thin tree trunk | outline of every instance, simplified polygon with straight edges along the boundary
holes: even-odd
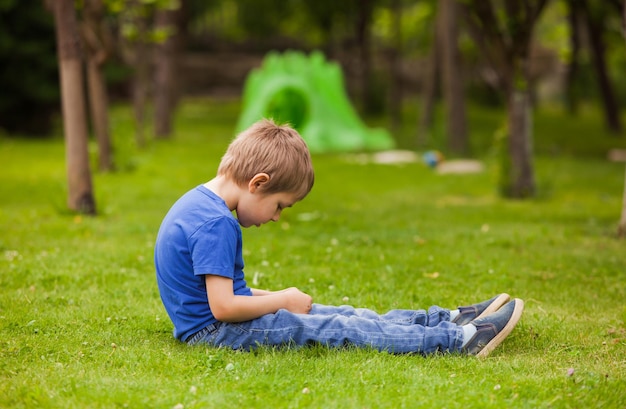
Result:
[[[530,96],[528,90],[516,90],[514,89],[509,97],[508,118],[509,129],[508,136],[508,149],[511,162],[509,170],[508,181],[509,196],[515,198],[521,198],[532,197],[535,192],[534,175],[532,161],[532,112],[530,108]]]
[[[392,6],[393,24],[394,28],[393,32],[394,44],[390,51],[390,56],[389,60],[391,76],[391,83],[389,97],[389,113],[392,132],[397,132],[401,126],[402,120],[402,100],[403,96],[402,89],[402,44],[402,33],[401,29],[402,15],[402,7],[401,0],[392,0]]]
[[[506,90],[508,116],[507,120],[508,126],[507,154],[502,156],[503,164],[501,187],[503,195],[514,198],[532,197],[535,193],[534,172],[532,162],[532,131],[530,86],[528,64],[530,44],[532,43],[532,33],[547,0],[499,2],[499,7],[490,1],[475,0],[467,2],[464,10],[468,12],[468,22],[483,52],[490,60],[497,73],[502,89]],[[498,22],[501,12],[506,18],[506,24],[501,26]]]
[[[87,214],[95,214],[96,210],[92,187],[91,173],[89,164],[87,123],[83,83],[83,77],[80,42],[73,0],[55,0],[54,9],[62,98],[62,105],[65,141],[68,184],[68,207],[72,210]]]
[[[469,152],[468,145],[465,103],[463,87],[463,72],[458,44],[459,28],[459,6],[456,0],[439,0],[439,12],[443,14],[442,41],[443,86],[447,111],[446,123],[447,123],[448,146],[451,152],[464,155]]]
[[[108,99],[105,82],[101,69],[101,64],[93,58],[90,57],[87,65],[88,89],[92,123],[95,133],[98,145],[98,166],[100,171],[109,171],[113,170],[113,164],[112,147],[109,130],[108,107]]]
[[[587,25],[587,31],[589,38],[597,78],[602,98],[606,123],[608,129],[617,135],[621,133],[622,128],[619,110],[609,75],[606,60],[606,48],[604,40],[602,36],[605,30],[602,23],[594,20],[586,0],[582,1],[584,8],[584,13]]]
[[[579,70],[579,58],[581,45],[580,34],[580,14],[578,6],[578,0],[568,0],[568,17],[570,28],[570,45],[571,53],[570,60],[567,65],[566,81],[565,82],[566,106],[569,113],[574,114],[578,113],[579,97],[578,86],[576,82]]]
[[[142,148],[146,146],[145,126],[146,128],[145,113],[148,99],[149,85],[149,50],[148,45],[145,41],[145,34],[147,29],[144,22],[139,22],[139,39],[133,44],[135,63],[135,70],[133,82],[133,105],[136,127],[136,142],[138,147]]]
[[[433,31],[433,41],[424,72],[424,80],[423,82],[421,110],[418,121],[416,142],[418,147],[426,146],[429,140],[430,135],[434,120],[434,113],[437,94],[437,86],[439,82],[439,76],[441,60],[439,51],[440,47],[440,38],[441,14],[437,13]]]
[[[155,137],[164,139],[170,137],[172,130],[172,120],[177,98],[177,79],[176,75],[180,36],[178,32],[179,24],[176,24],[180,18],[180,10],[170,10],[164,9],[156,12],[156,28],[172,30],[171,35],[162,43],[155,47],[155,87],[154,91],[155,125]]]
[[[621,217],[618,227],[618,237],[626,237],[626,172],[625,174],[625,178],[623,198],[623,203]],[[623,7],[623,16],[622,27],[624,39],[626,40],[626,0],[624,0]]]
[[[359,3],[357,20],[356,25],[356,34],[359,51],[359,62],[358,66],[359,84],[359,94],[360,104],[364,113],[370,110],[371,86],[371,43],[370,39],[371,19],[371,0],[361,0]]]
[[[135,30],[135,35],[131,38],[124,37],[123,49],[123,56],[127,63],[134,68],[131,87],[133,108],[135,123],[135,142],[138,147],[142,148],[146,146],[146,138],[145,134],[146,122],[146,107],[148,99],[151,63],[150,46],[148,37],[149,25],[148,19],[150,6],[140,0],[128,0],[126,10],[123,16],[127,24],[131,24]]]
[[[104,17],[104,5],[102,0],[89,0],[84,2],[84,9],[82,29],[82,35],[87,53],[87,79],[89,104],[93,130],[95,134],[98,146],[98,167],[100,171],[113,171],[113,163],[112,146],[109,129],[108,104],[108,98],[105,79],[102,73],[102,67],[108,57],[112,41],[110,34],[103,21]]]

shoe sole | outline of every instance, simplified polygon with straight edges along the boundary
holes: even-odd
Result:
[[[510,334],[520,319],[524,309],[524,301],[516,298],[515,301],[515,307],[510,319],[505,326],[481,351],[476,354],[476,357],[481,358],[485,357],[499,345],[500,345],[505,338]]]
[[[510,295],[506,293],[502,293],[478,316],[475,319],[481,318],[485,316],[495,312],[508,302],[510,301]]]

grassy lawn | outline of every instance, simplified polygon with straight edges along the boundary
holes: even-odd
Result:
[[[493,127],[502,122],[498,113],[472,112],[473,144],[486,162],[487,172],[470,175],[439,175],[420,163],[401,165],[358,164],[347,155],[315,155],[316,185],[309,196],[272,225],[243,230],[248,281],[261,288],[278,289],[294,285],[311,294],[316,302],[331,304],[347,303],[382,311],[394,308],[424,308],[434,304],[450,307],[481,301],[503,291],[526,300],[525,316],[509,338],[486,359],[448,355],[435,356],[395,355],[365,350],[330,350],[320,347],[292,350],[263,349],[250,353],[183,345],[172,339],[172,326],[159,300],[152,259],[154,241],[161,219],[179,195],[211,178],[232,134],[238,111],[238,104],[203,100],[186,103],[179,113],[175,140],[154,142],[142,152],[132,148],[129,110],[122,106],[113,111],[112,127],[117,139],[119,173],[93,175],[99,216],[83,217],[66,212],[63,141],[0,138],[0,408],[58,407],[69,408],[255,408],[509,408],[626,408],[626,242],[613,237],[620,215],[625,166],[604,160],[607,147],[624,147],[626,142],[604,135],[598,115],[585,112],[575,119],[547,109],[536,116],[538,200],[506,201],[497,196],[497,161],[492,153]],[[411,137],[409,127],[402,136],[406,147]]]

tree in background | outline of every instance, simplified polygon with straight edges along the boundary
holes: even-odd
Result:
[[[135,138],[137,146],[141,148],[147,144],[146,131],[147,125],[146,116],[151,94],[155,96],[155,135],[164,139],[172,133],[172,118],[177,98],[177,78],[175,74],[181,47],[179,34],[185,31],[184,26],[188,22],[184,19],[183,0],[106,0],[117,15],[119,21],[122,55],[125,62],[133,68],[132,87],[132,97],[135,120]]]
[[[337,2],[336,0],[318,0],[316,1],[303,1],[301,5],[305,11],[304,15],[305,21],[313,27],[318,28],[321,39],[320,43],[321,47],[329,59],[336,59],[341,52],[343,47],[342,42],[346,33],[341,30],[345,30],[349,22],[349,17],[352,13],[353,7],[353,3],[348,1]]]
[[[402,121],[402,104],[403,96],[402,69],[403,47],[402,24],[402,17],[404,5],[402,0],[391,0],[392,29],[391,38],[392,47],[389,47],[388,55],[390,79],[389,84],[389,109],[390,125],[392,133],[397,132],[401,125]]]
[[[105,20],[105,3],[101,0],[84,0],[80,30],[87,59],[87,87],[92,127],[95,134],[98,146],[98,168],[102,171],[113,171],[113,151],[109,129],[108,102],[108,96],[106,83],[103,73],[103,66],[112,52],[113,43],[112,34]]]
[[[423,82],[422,99],[422,109],[418,125],[418,146],[425,146],[433,124],[435,106],[439,88],[443,91],[445,110],[445,128],[448,152],[459,155],[467,155],[469,151],[466,111],[465,78],[462,58],[459,46],[460,20],[461,9],[458,0],[442,0],[437,2],[430,49],[427,59],[427,65],[424,71],[425,77]]]
[[[576,80],[580,71],[580,57],[582,45],[581,20],[580,13],[579,0],[566,0],[568,11],[569,37],[570,57],[567,65],[567,69],[565,81],[565,103],[570,114],[576,114],[578,111],[580,96],[580,90]]]
[[[446,117],[448,144],[450,151],[457,154],[466,155],[469,151],[469,144],[467,130],[463,69],[458,42],[459,36],[460,6],[457,0],[439,0],[439,11],[442,15],[441,36],[441,55],[443,71],[443,81],[444,99],[446,106]]]
[[[606,127],[615,135],[620,135],[623,128],[620,117],[620,110],[615,85],[610,73],[608,50],[614,39],[612,33],[617,14],[621,12],[621,0],[608,0],[601,2],[585,0],[566,0],[570,35],[570,55],[565,83],[566,106],[571,113],[576,113],[582,90],[579,77],[584,66],[584,52],[589,50],[592,69],[596,78],[597,87],[603,109]]]
[[[135,121],[135,140],[138,147],[142,148],[146,146],[146,112],[150,89],[151,48],[150,31],[150,23],[153,13],[152,3],[141,0],[121,1],[120,25],[122,44],[122,54],[126,63],[133,68],[132,89],[132,98]]]
[[[96,208],[93,193],[88,151],[88,135],[83,80],[83,68],[82,53],[74,4],[74,0],[53,0],[50,4],[53,8],[56,29],[57,47],[60,75],[63,119],[65,140],[68,183],[68,205],[71,210],[86,214],[96,214]]]
[[[621,217],[618,228],[618,237],[626,237],[626,173],[625,175],[625,180],[623,196],[623,201]],[[624,0],[622,7],[622,32],[625,42],[626,40],[626,0]]]
[[[354,23],[356,43],[358,48],[358,66],[357,74],[360,86],[358,88],[360,105],[363,112],[373,112],[372,107],[376,105],[372,99],[374,94],[372,88],[372,49],[371,32],[373,8],[375,0],[355,0],[357,4]]]
[[[588,0],[572,0],[581,3],[577,5],[580,9],[586,25],[590,48],[593,56],[593,62],[602,99],[604,110],[606,124],[609,130],[616,134],[620,134],[622,130],[622,126],[620,118],[619,108],[607,65],[606,54],[607,47],[605,38],[606,34],[606,29],[609,16],[619,9],[619,5],[614,9],[610,1],[604,2],[592,2]]]
[[[535,192],[535,184],[533,164],[531,105],[531,96],[529,86],[529,54],[534,27],[545,5],[548,0],[508,0],[495,3],[490,0],[466,0],[465,11],[471,31],[482,52],[491,63],[502,91],[506,95],[507,107],[507,152],[504,156],[501,187],[502,192],[506,197],[521,198],[533,196]]]
[[[423,80],[423,88],[421,94],[421,112],[418,116],[417,133],[417,146],[427,146],[434,120],[434,115],[435,107],[438,91],[438,85],[440,81],[441,61],[441,34],[443,22],[443,13],[437,13],[431,30],[432,36],[430,42],[430,49],[426,61]]]
[[[178,63],[183,45],[183,33],[186,20],[185,15],[185,1],[171,3],[155,11],[155,31],[159,36],[155,49],[155,77],[154,105],[155,109],[154,124],[155,138],[167,138],[171,135],[173,117],[178,97],[178,86],[177,79]]]

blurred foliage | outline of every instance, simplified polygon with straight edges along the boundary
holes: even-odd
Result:
[[[403,50],[405,55],[424,55],[429,51],[433,44],[434,34],[434,22],[437,4],[432,1],[425,1],[413,2],[401,1],[402,10],[400,30],[402,34],[402,40]],[[374,11],[373,28],[374,38],[383,43],[391,43],[396,29],[394,26],[393,12],[391,7],[380,7]],[[386,0],[383,4],[389,6],[389,0]]]
[[[626,53],[622,28],[622,19],[609,2],[595,2],[588,2],[593,16],[604,21],[603,41],[605,41],[609,74],[613,83],[616,96],[622,105],[626,105],[626,78],[623,74],[626,70]],[[569,65],[572,61],[573,55],[570,41],[571,29],[568,20],[569,8],[564,0],[552,0],[545,9],[534,31],[534,38],[540,47],[553,52],[561,63]],[[593,65],[593,57],[589,48],[583,43],[578,56],[579,69],[576,87],[581,99],[595,99],[599,98],[596,75]],[[580,21],[581,26],[584,26],[584,22]]]
[[[0,129],[10,133],[18,133],[30,135],[39,135],[48,133],[52,125],[52,115],[59,110],[59,91],[53,15],[44,9],[41,1],[33,0],[22,1],[14,0],[0,0]]]
[[[281,0],[238,0],[237,5],[238,13],[237,13],[239,25],[245,29],[247,35],[252,36],[261,36],[265,37],[279,31],[283,22],[289,19],[294,12],[293,2]]]
[[[282,50],[292,48],[308,51],[319,49],[330,54],[334,51],[346,62],[354,65],[356,60],[357,18],[361,4],[358,0],[211,0],[106,0],[108,22],[118,33],[124,33],[131,38],[138,32],[131,22],[133,13],[151,17],[157,8],[172,8],[183,4],[189,19],[187,29],[188,49],[196,51],[233,50],[263,54],[272,49]],[[50,126],[50,115],[59,109],[59,90],[52,14],[45,10],[41,0],[0,0],[0,127],[7,132],[35,134],[47,132]],[[389,50],[403,57],[405,75],[411,76],[412,88],[407,87],[405,98],[414,98],[424,80],[421,72],[434,44],[437,0],[370,0],[372,5],[371,45],[375,61],[371,79],[382,113],[387,103],[387,91],[391,82],[387,64]],[[571,58],[570,29],[567,18],[568,9],[564,0],[552,0],[546,8],[535,30],[535,39],[544,53],[552,55],[558,64],[568,64]],[[610,76],[621,105],[626,103],[626,55],[621,29],[620,15],[603,2],[591,2],[594,12],[603,18]],[[485,81],[485,61],[471,37],[462,28],[460,42],[463,58],[467,95],[474,102],[488,106],[501,106],[503,101]],[[577,85],[581,100],[594,100],[598,98],[597,81],[590,52],[584,46],[580,51]],[[118,61],[109,61],[105,69],[108,79],[116,83],[114,93],[121,96],[131,67],[125,67]],[[537,80],[557,81],[554,69],[567,69],[564,65],[543,67]],[[171,34],[169,28],[148,31],[148,42],[161,42]],[[396,38],[394,4],[399,4],[401,12],[401,39]],[[557,83],[549,97],[558,100],[561,92]],[[84,0],[77,0],[79,9]]]
[[[181,0],[103,0],[110,15],[114,17],[117,21],[121,35],[127,40],[131,42],[143,41],[142,42],[159,44],[165,42],[169,37],[175,33],[175,27],[169,26],[156,27],[151,23],[154,19],[156,12],[163,10],[178,10],[182,5]]]

